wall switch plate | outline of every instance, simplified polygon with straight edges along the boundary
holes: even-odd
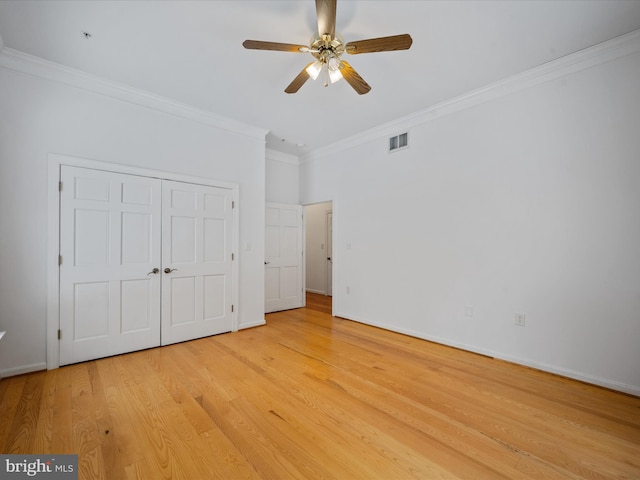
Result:
[[[350,294],[350,287],[348,286],[347,285],[345,291],[347,295]]]
[[[474,312],[472,306],[465,306],[464,309],[464,316],[467,317],[473,317]]]
[[[517,313],[514,315],[515,325],[524,327],[525,325],[525,314],[523,313]]]

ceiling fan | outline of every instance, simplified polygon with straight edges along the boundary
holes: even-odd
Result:
[[[344,78],[358,94],[366,94],[372,89],[363,78],[353,69],[349,63],[341,59],[342,53],[356,54],[409,49],[412,44],[412,39],[410,35],[406,34],[354,41],[345,44],[343,39],[335,30],[337,0],[316,0],[316,7],[318,31],[312,38],[309,46],[253,40],[245,40],[242,45],[248,49],[281,51],[301,53],[311,53],[316,60],[308,64],[283,91],[290,94],[296,93],[310,77],[315,80],[321,72],[325,73],[325,86]]]

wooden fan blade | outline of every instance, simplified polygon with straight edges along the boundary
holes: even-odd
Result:
[[[272,42],[261,41],[255,40],[244,40],[243,45],[246,49],[267,50],[294,52],[299,53],[303,51],[302,49],[308,50],[308,46],[284,43]]]
[[[316,6],[318,29],[318,33],[321,37],[326,34],[331,36],[331,40],[335,37],[336,7],[337,0],[316,0]]]
[[[410,48],[412,44],[412,37],[408,34],[376,38],[357,41],[347,43],[345,46],[347,53],[354,54],[400,50],[405,50]]]
[[[289,94],[296,93],[308,79],[309,75],[306,70],[314,61],[305,66],[303,69],[286,88],[284,91]]]
[[[361,95],[369,92],[371,88],[363,78],[352,68],[348,62],[342,60],[340,70],[344,79],[348,82],[357,93]]]

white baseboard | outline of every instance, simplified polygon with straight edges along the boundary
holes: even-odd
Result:
[[[334,312],[334,316],[369,325],[421,339],[475,353],[520,365],[561,376],[628,394],[640,397],[640,387],[594,376],[518,357],[457,342],[448,339],[435,336],[426,335],[423,333],[386,324],[372,322],[341,313]]]
[[[21,366],[7,369],[0,371],[0,378],[4,378],[39,371],[46,370],[46,362],[41,362],[34,364]]]
[[[324,291],[312,289],[307,288],[305,292],[318,294],[322,295],[326,295],[326,292]]]
[[[248,323],[244,323],[239,325],[238,328],[240,330],[257,327],[257,326],[261,326],[266,325],[266,321],[264,319],[257,321]]]

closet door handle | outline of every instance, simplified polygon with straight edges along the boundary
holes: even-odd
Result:
[[[153,270],[147,274],[148,276],[154,274],[158,274],[160,270],[158,269],[160,268],[153,268]]]
[[[167,274],[168,274],[174,271],[176,271],[179,269],[172,269],[167,267],[167,268],[164,269],[164,273]]]

